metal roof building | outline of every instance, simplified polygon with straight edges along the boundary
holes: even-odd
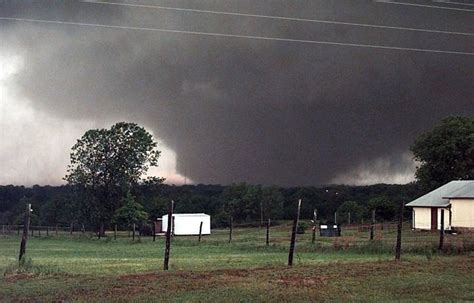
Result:
[[[413,226],[414,229],[421,229],[436,230],[440,228],[441,224],[441,217],[444,217],[444,225],[446,229],[474,229],[474,180],[465,180],[461,181],[452,181],[406,204],[406,206],[413,208],[412,216]],[[443,216],[441,214],[442,211],[447,214]]]

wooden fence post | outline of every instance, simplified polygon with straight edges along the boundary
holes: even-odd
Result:
[[[439,245],[438,249],[440,252],[443,248],[444,240],[444,232],[445,234],[444,227],[444,211],[445,210],[441,209],[441,219],[440,234]]]
[[[105,236],[105,229],[104,222],[101,222],[100,224],[99,235],[99,240],[100,238],[100,237]]]
[[[173,215],[172,220],[172,234],[170,235],[174,236],[175,234],[175,218]]]
[[[298,204],[297,212],[296,214],[296,218],[294,219],[290,245],[289,251],[288,262],[288,266],[292,266],[293,264],[293,257],[295,249],[296,241],[296,235],[298,224],[300,212],[301,204],[301,199],[299,199]]]
[[[269,234],[270,230],[271,220],[269,217],[268,220],[266,228],[266,244],[268,247],[269,243]]]
[[[228,242],[231,243],[232,239],[233,225],[233,218],[234,217],[230,216],[230,225],[229,234],[229,238]]]
[[[135,239],[135,225],[136,227],[135,223],[133,223],[132,228],[132,241],[136,240]]]
[[[168,218],[166,234],[165,254],[164,261],[164,270],[168,270],[169,268],[169,258],[171,246],[171,241],[172,223],[173,209],[174,205],[174,201],[172,199],[168,210]]]
[[[334,224],[337,225],[337,212],[335,212],[334,215]]]
[[[46,226],[46,236],[49,237],[49,226]]]
[[[38,226],[38,236],[41,237],[41,226]]]
[[[402,227],[403,221],[403,212],[404,204],[405,203],[401,202],[399,208],[399,212],[397,230],[397,235],[396,246],[395,259],[396,261],[400,261],[401,255]]]
[[[114,224],[114,240],[118,239],[117,238],[117,224]]]
[[[201,242],[202,231],[203,221],[201,221],[200,224],[199,231],[199,235],[198,242]]]
[[[23,232],[20,247],[19,257],[19,261],[20,263],[22,259],[26,252],[26,246],[28,238],[28,231],[30,223],[31,204],[27,204],[25,213],[24,217]]]
[[[370,240],[373,240],[374,239],[374,235],[375,221],[375,210],[372,210],[372,218],[370,230]]]
[[[73,226],[74,226],[73,222],[71,222],[70,227],[70,235],[73,235]]]
[[[153,242],[155,242],[156,238],[156,226],[155,222],[157,221],[153,221],[152,224],[153,224],[152,228],[153,234]]]
[[[316,238],[316,234],[317,218],[317,209],[314,209],[313,214],[313,220],[312,224],[313,222],[312,233],[312,242],[314,245]]]
[[[57,237],[58,234],[58,225],[56,223],[55,231]]]

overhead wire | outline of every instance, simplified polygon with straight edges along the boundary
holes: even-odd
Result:
[[[202,36],[219,37],[245,39],[285,42],[311,44],[366,48],[371,49],[396,50],[401,51],[408,51],[429,53],[474,56],[474,52],[453,51],[445,50],[389,46],[369,44],[350,43],[315,40],[284,38],[262,36],[248,35],[230,34],[210,32],[193,31],[143,27],[116,25],[111,25],[92,23],[73,22],[52,20],[36,19],[9,17],[0,17],[0,20],[35,23],[39,23],[61,25],[68,25],[88,27],[93,27],[113,29],[133,30],[180,34]]]
[[[446,0],[433,0],[433,2],[449,4],[455,5],[459,5],[470,6],[474,7],[474,4],[472,3],[459,2]]]
[[[459,35],[474,36],[474,33],[464,32],[429,29],[409,27],[392,26],[362,23],[348,22],[326,20],[291,17],[244,13],[223,11],[208,10],[163,6],[143,4],[138,4],[114,2],[110,2],[87,0],[81,0],[81,2],[85,3],[106,5],[115,6],[139,8],[162,10],[187,12],[208,14],[221,15],[244,17],[258,18],[278,20],[305,22],[349,26],[369,28],[410,31],[442,34]]]
[[[374,2],[387,4],[402,5],[408,6],[419,7],[435,9],[451,10],[455,11],[474,12],[474,10],[462,8],[448,7],[444,6],[430,5],[426,4],[414,3],[401,2],[390,0],[374,0]]]

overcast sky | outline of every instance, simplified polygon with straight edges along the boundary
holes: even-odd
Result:
[[[445,117],[451,115],[474,116],[474,8],[469,1],[457,0],[458,4],[422,0],[388,3],[364,0],[278,1],[223,0],[181,1],[110,1],[106,4],[71,1],[5,1],[0,2],[0,184],[61,184],[68,162],[70,148],[87,129],[110,126],[117,121],[131,121],[141,124],[153,133],[163,151],[159,167],[150,173],[166,177],[169,183],[182,183],[185,175],[194,182],[226,184],[243,181],[262,184],[293,185],[403,183],[413,180],[415,165],[408,148],[415,138]],[[195,11],[202,10],[295,18],[301,20],[291,20]],[[164,9],[163,6],[196,10],[190,11]],[[239,36],[209,36],[205,32]],[[118,2],[142,6],[114,5]],[[346,22],[337,24],[320,21]]]

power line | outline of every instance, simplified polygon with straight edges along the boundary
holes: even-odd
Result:
[[[474,10],[461,8],[448,7],[442,6],[431,5],[414,3],[398,2],[390,0],[373,0],[376,2],[388,4],[402,5],[420,7],[431,8],[436,9],[453,10],[457,11],[474,12]]]
[[[206,32],[179,30],[128,26],[110,25],[91,23],[72,22],[37,19],[18,18],[10,17],[0,17],[0,20],[18,21],[23,22],[67,25],[71,25],[89,27],[96,27],[113,29],[136,30],[180,34],[203,36],[221,37],[230,38],[249,39],[258,40],[273,41],[297,43],[313,44],[339,46],[391,50],[408,51],[430,53],[461,55],[474,56],[473,52],[452,51],[433,49],[414,48],[366,44],[348,43],[314,40],[296,39],[261,36],[248,35],[226,34],[222,33]]]
[[[458,5],[470,6],[474,6],[474,4],[470,3],[458,2],[446,0],[433,0],[433,2],[443,3],[447,4]]]
[[[336,21],[290,17],[253,14],[207,10],[162,6],[126,3],[108,2],[88,0],[82,0],[81,2],[94,4],[98,4],[119,6],[141,8],[154,9],[161,10],[180,11],[196,13],[233,16],[257,18],[271,19],[276,20],[295,21],[337,25],[352,26],[371,28],[412,31],[421,32],[444,34],[474,36],[474,33],[461,32],[426,29],[406,27],[390,26],[359,23]]]

